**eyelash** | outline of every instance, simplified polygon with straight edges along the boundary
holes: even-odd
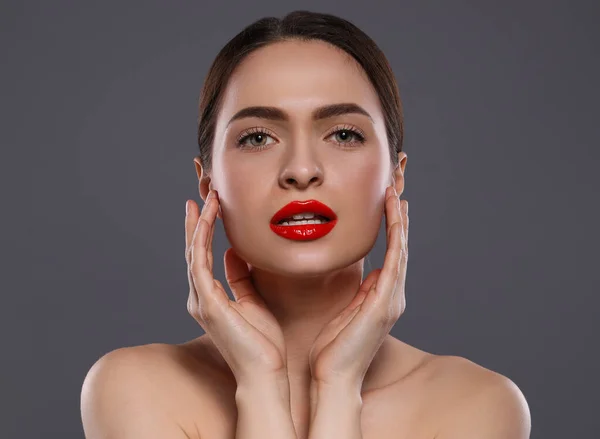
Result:
[[[254,134],[261,134],[273,137],[273,135],[269,130],[258,127],[253,127],[241,133],[236,142],[237,147],[244,149],[261,150],[266,148],[270,145],[252,146],[246,147],[244,144],[246,140],[251,138]],[[342,147],[347,147],[351,144],[353,148],[357,144],[365,144],[365,134],[360,130],[351,126],[340,126],[342,127],[337,127],[326,136],[329,137],[340,132],[348,132],[358,140],[347,142],[341,142],[335,141],[335,143]]]

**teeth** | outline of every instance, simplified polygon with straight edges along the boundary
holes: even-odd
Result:
[[[330,221],[322,216],[316,214],[311,212],[296,214],[291,218],[287,218],[279,223],[281,225],[309,224],[319,224],[324,223]]]
[[[309,224],[323,224],[328,222],[327,220],[317,219],[313,219],[309,220],[291,221],[285,221],[279,225],[288,226],[302,225]]]
[[[302,213],[294,215],[293,214],[293,219],[295,220],[310,219],[314,218],[315,214],[311,212],[312,213]]]

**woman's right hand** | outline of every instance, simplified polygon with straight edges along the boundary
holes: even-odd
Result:
[[[247,263],[238,256],[231,247],[226,251],[224,257],[225,275],[236,301],[230,300],[221,283],[213,277],[212,241],[219,203],[216,191],[210,190],[201,213],[196,203],[191,200],[187,200],[185,221],[187,273],[190,288],[187,306],[188,312],[200,325],[209,336],[231,369],[239,384],[254,379],[259,375],[279,374],[287,369],[286,352],[283,334],[277,321],[253,286]]]

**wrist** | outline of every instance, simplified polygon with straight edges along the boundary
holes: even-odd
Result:
[[[362,396],[361,391],[362,383],[345,381],[331,382],[323,382],[312,380],[310,387],[310,400],[311,412],[313,416],[318,405],[335,405],[339,404],[342,406],[360,408],[362,407]]]
[[[313,381],[311,385],[310,421],[312,436],[316,439],[335,437],[340,437],[348,439],[361,438],[361,415],[363,407],[363,402],[361,392],[361,386],[354,382],[346,382],[326,383]]]
[[[235,395],[236,401],[242,401],[248,398],[255,400],[254,396],[259,394],[261,399],[268,395],[279,398],[282,402],[289,402],[290,398],[290,393],[289,380],[286,369],[276,373],[262,374],[256,374],[253,376],[248,376],[247,379],[237,380],[237,386]]]
[[[291,411],[289,381],[287,374],[257,374],[254,379],[250,379],[239,382],[235,394],[235,400],[237,408],[237,429],[236,438],[250,439],[261,438],[296,439],[297,437]]]
[[[362,382],[355,380],[343,380],[323,382],[325,381],[312,380],[310,385],[311,393],[311,397],[313,394],[317,395],[325,393],[328,394],[338,394],[361,398]]]

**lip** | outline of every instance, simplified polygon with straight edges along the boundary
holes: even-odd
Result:
[[[272,225],[278,225],[279,221],[297,214],[305,212],[311,212],[325,217],[332,221],[337,219],[335,212],[325,204],[313,199],[309,200],[303,201],[293,201],[287,204],[283,207],[272,217],[271,222]]]
[[[272,217],[270,225],[271,230],[278,235],[286,239],[298,241],[308,241],[318,239],[326,235],[334,228],[337,223],[337,215],[326,205],[316,200],[309,200],[305,201],[294,201],[288,204],[281,209]],[[281,220],[303,212],[310,212],[329,218],[328,222],[321,224],[311,224],[288,226],[278,224]]]

